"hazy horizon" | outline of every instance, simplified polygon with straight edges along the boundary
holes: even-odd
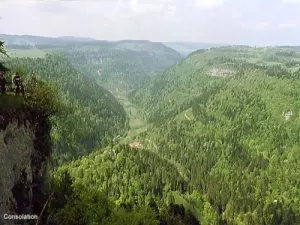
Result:
[[[69,35],[51,36],[37,35],[33,34],[29,34],[23,33],[25,34],[6,33],[0,33],[0,35],[19,36],[31,36],[35,37],[52,38],[56,38],[58,39],[71,37],[70,38],[84,38],[93,40],[98,41],[116,42],[121,41],[149,41],[155,43],[178,43],[197,44],[207,44],[224,45],[228,45],[230,44],[222,43],[204,42],[198,41],[200,42],[194,41],[180,41],[182,40],[174,41],[156,41],[145,39],[121,39],[117,40],[101,39],[96,38],[88,36],[77,36]]]
[[[300,0],[255,0],[251,2],[234,0],[188,0],[184,1],[174,0],[98,0],[73,1],[45,0],[0,0],[0,33],[15,35],[29,35],[51,37],[70,36],[94,38],[98,40],[116,41],[121,40],[147,40],[155,42],[186,42],[234,45],[270,46],[279,45],[299,45],[300,35],[300,28],[296,22],[300,20],[300,16],[297,12],[300,8]]]

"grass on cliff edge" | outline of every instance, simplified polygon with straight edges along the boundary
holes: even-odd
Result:
[[[28,86],[27,92],[25,92],[25,96],[17,96],[13,93],[7,93],[3,95],[0,94],[0,109],[3,108],[8,109],[21,108],[25,106],[33,108],[41,111],[45,114],[49,115],[53,115],[56,113],[66,108],[65,104],[61,100],[59,95],[58,97],[58,92],[55,87],[50,84],[46,82],[41,80],[37,80],[35,86]]]

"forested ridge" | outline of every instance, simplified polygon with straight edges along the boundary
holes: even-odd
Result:
[[[78,48],[72,49],[65,49],[61,50],[65,56],[77,69],[99,81],[99,84],[107,89],[115,92],[136,89],[140,86],[150,81],[157,73],[162,71],[181,60],[180,54],[173,50],[159,43],[143,42],[140,43],[135,41],[122,41],[111,46],[95,47],[93,48],[83,45]]]
[[[299,94],[300,87],[298,61],[298,53],[285,49],[256,49],[243,46],[196,51],[176,65],[168,69],[143,88],[131,93],[131,99],[141,106],[149,123],[147,132],[140,135],[135,139],[144,145],[141,149],[120,145],[108,147],[70,164],[59,168],[54,174],[59,177],[67,171],[75,185],[88,185],[103,193],[120,208],[134,208],[139,209],[155,205],[159,212],[167,207],[174,207],[174,203],[183,205],[185,209],[194,219],[188,222],[184,220],[182,224],[192,224],[195,218],[202,224],[246,224],[255,225],[276,224],[281,225],[300,224],[299,140],[299,115],[300,111]],[[282,63],[276,63],[274,55],[280,56]],[[290,61],[296,61],[291,66]],[[173,220],[170,224],[176,224]]]
[[[83,74],[74,69],[71,64],[67,62],[63,56],[56,54],[48,55],[44,58],[39,58],[35,59],[29,58],[11,58],[6,61],[5,65],[13,71],[21,71],[25,76],[31,74],[32,70],[36,73],[39,79],[43,79],[53,84],[58,90],[58,94],[64,102],[65,108],[58,114],[52,118],[53,129],[52,130],[52,139],[54,143],[55,161],[60,164],[77,158],[90,152],[95,148],[104,147],[110,143],[115,136],[125,134],[127,129],[125,126],[126,120],[126,114],[123,108],[111,94],[103,88],[99,87],[93,79],[89,79]]]
[[[300,204],[299,159],[300,155],[299,142],[299,113],[300,107],[299,96],[300,92],[299,69],[291,67],[290,61],[294,61],[293,66],[299,64],[299,52],[279,49],[264,50],[241,47],[213,49],[209,51],[199,51],[192,54],[180,64],[169,69],[160,76],[150,85],[132,94],[132,98],[145,109],[147,118],[152,124],[152,130],[147,137],[157,144],[157,152],[162,158],[171,160],[180,165],[188,176],[187,192],[197,191],[208,198],[212,206],[218,214],[219,224],[300,224]],[[274,55],[285,57],[279,65],[274,62],[255,60],[255,56],[264,57]],[[190,117],[185,117],[186,111],[190,111]]]

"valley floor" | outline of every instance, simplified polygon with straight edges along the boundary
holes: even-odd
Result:
[[[138,107],[131,102],[130,102],[125,93],[117,93],[119,94],[112,93],[124,108],[129,119],[129,125],[130,129],[129,130],[126,137],[116,137],[115,140],[118,139],[118,143],[122,144],[126,144],[129,143],[134,140],[135,137],[142,133],[146,132],[147,130],[147,122],[142,118],[141,111]]]

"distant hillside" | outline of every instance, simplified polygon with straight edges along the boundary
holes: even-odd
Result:
[[[186,56],[192,52],[193,52],[200,49],[207,49],[211,48],[216,47],[226,46],[226,44],[218,44],[210,43],[192,42],[166,42],[162,43],[169,47],[172,48],[180,53],[185,56]]]
[[[82,37],[66,36],[61,36],[57,38],[59,39],[69,41],[77,41],[84,42],[93,41],[97,41],[96,39],[87,37]]]
[[[91,38],[79,37],[75,37],[67,36],[58,38],[52,37],[35,36],[31,35],[14,35],[0,34],[0,40],[4,41],[7,49],[40,49],[44,50],[47,49],[68,48],[75,47],[79,44],[84,43],[95,44],[106,44],[109,42],[105,41],[99,41]]]
[[[99,41],[91,38],[66,36],[58,38],[53,38],[25,35],[0,35],[0,39],[5,41],[6,46],[11,56],[17,56],[44,57],[45,53],[56,51],[62,52],[72,64],[76,68],[86,75],[95,79],[104,87],[115,92],[120,90],[125,91],[138,88],[141,85],[148,82],[158,73],[163,71],[170,66],[174,65],[182,59],[182,55],[175,50],[161,43],[144,40]]]
[[[147,41],[121,41],[119,42],[100,44],[94,43],[93,45],[85,44],[79,45],[74,49],[63,49],[61,50],[66,57],[77,69],[86,74],[97,79],[101,85],[110,90],[116,92],[121,91],[126,91],[137,88],[143,84],[148,82],[158,73],[175,64],[181,60],[182,56],[174,50],[160,43],[155,43]]]
[[[114,43],[116,44],[115,47],[117,49],[126,49],[136,51],[142,51],[159,52],[163,52],[166,54],[177,54],[178,56],[178,52],[175,50],[167,46],[162,43],[158,42],[145,41],[133,40],[131,41],[127,40],[123,40],[125,41],[121,41]]]
[[[66,43],[64,42],[66,41],[55,38],[39,36],[27,35],[14,35],[0,34],[0,40],[4,41],[6,45],[6,46],[13,45],[31,45],[46,44],[44,43],[51,44],[59,44]]]

